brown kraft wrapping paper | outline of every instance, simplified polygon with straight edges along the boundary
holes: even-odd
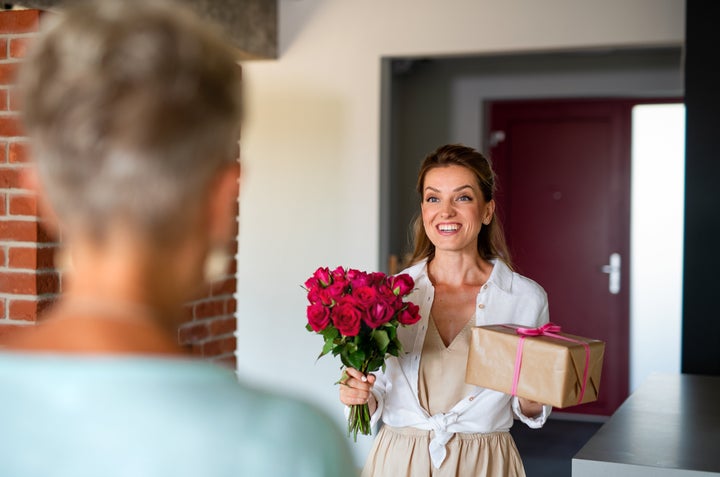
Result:
[[[601,341],[558,332],[554,334],[589,344],[590,353],[587,382],[582,400],[578,403],[581,392],[586,359],[585,347],[581,344],[544,335],[540,336],[528,336],[524,339],[521,366],[517,388],[517,396],[561,408],[597,400],[599,389],[605,344]],[[490,325],[473,328],[466,372],[466,383],[510,394],[512,390],[518,344],[521,337],[516,331],[514,325]]]

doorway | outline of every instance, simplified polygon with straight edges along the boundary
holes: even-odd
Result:
[[[384,87],[383,150],[381,205],[381,268],[387,269],[389,255],[403,256],[409,249],[408,225],[417,210],[418,200],[415,196],[414,183],[419,165],[425,154],[443,143],[460,142],[477,148],[486,153],[490,151],[489,137],[482,133],[488,129],[483,104],[518,98],[589,98],[591,102],[608,98],[646,97],[675,98],[682,96],[681,56],[679,47],[642,50],[600,51],[467,58],[421,59],[385,59],[384,75],[387,81]],[[628,358],[625,353],[618,381],[623,383],[610,403],[592,409],[581,406],[576,411],[608,415],[627,393]],[[540,277],[533,277],[522,262],[520,251],[518,264],[521,271],[545,285]],[[622,319],[626,342],[628,322],[627,315]],[[621,284],[628,285],[628,276],[621,273]],[[597,267],[610,264],[608,255]],[[551,300],[551,315],[555,321],[555,306]],[[624,203],[627,210],[621,214],[629,215],[629,201]],[[573,333],[584,334],[580,329],[573,328]],[[626,295],[623,307],[628,308]],[[606,291],[608,277],[604,276]],[[593,336],[592,330],[586,335]]]
[[[571,333],[603,340],[606,344],[601,391],[597,402],[570,408],[568,412],[610,415],[629,395],[630,375],[630,318],[631,140],[635,107],[640,104],[654,104],[653,99],[629,99],[495,101],[488,104],[489,151],[498,177],[497,211],[504,225],[516,270],[540,283],[548,293],[552,320]],[[635,199],[654,200],[670,222],[669,211],[682,202],[671,196],[670,181],[664,186],[668,193],[649,198],[639,196]],[[661,232],[652,241],[663,243],[665,233]],[[658,177],[662,154],[657,154],[658,167],[653,174]],[[661,255],[656,259],[668,263],[669,259]]]

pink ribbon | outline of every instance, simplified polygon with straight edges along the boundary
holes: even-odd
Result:
[[[589,368],[590,356],[590,348],[587,343],[557,334],[562,331],[559,325],[550,322],[538,328],[529,328],[503,325],[506,327],[514,329],[520,337],[517,348],[516,355],[513,382],[511,393],[513,396],[517,395],[517,390],[522,360],[522,351],[525,338],[529,337],[546,336],[583,345],[586,357],[583,375],[583,380],[580,393],[577,404],[581,403],[585,393]]]

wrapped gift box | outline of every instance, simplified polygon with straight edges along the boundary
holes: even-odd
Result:
[[[558,326],[550,324],[542,328],[528,330],[514,325],[492,325],[473,328],[466,372],[467,383],[511,394],[515,380],[517,359],[521,359],[514,395],[560,408],[595,401],[598,395],[605,344],[601,341],[567,334],[560,331]],[[586,344],[589,352],[589,362],[586,358]],[[583,376],[587,376],[583,393]],[[531,335],[518,334],[519,329]]]

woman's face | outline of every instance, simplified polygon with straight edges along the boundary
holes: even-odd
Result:
[[[486,202],[473,172],[463,166],[451,165],[431,169],[426,173],[423,186],[422,217],[425,231],[428,237],[438,251],[472,251],[476,253],[478,235],[483,224],[489,224],[494,210],[494,201]]]

